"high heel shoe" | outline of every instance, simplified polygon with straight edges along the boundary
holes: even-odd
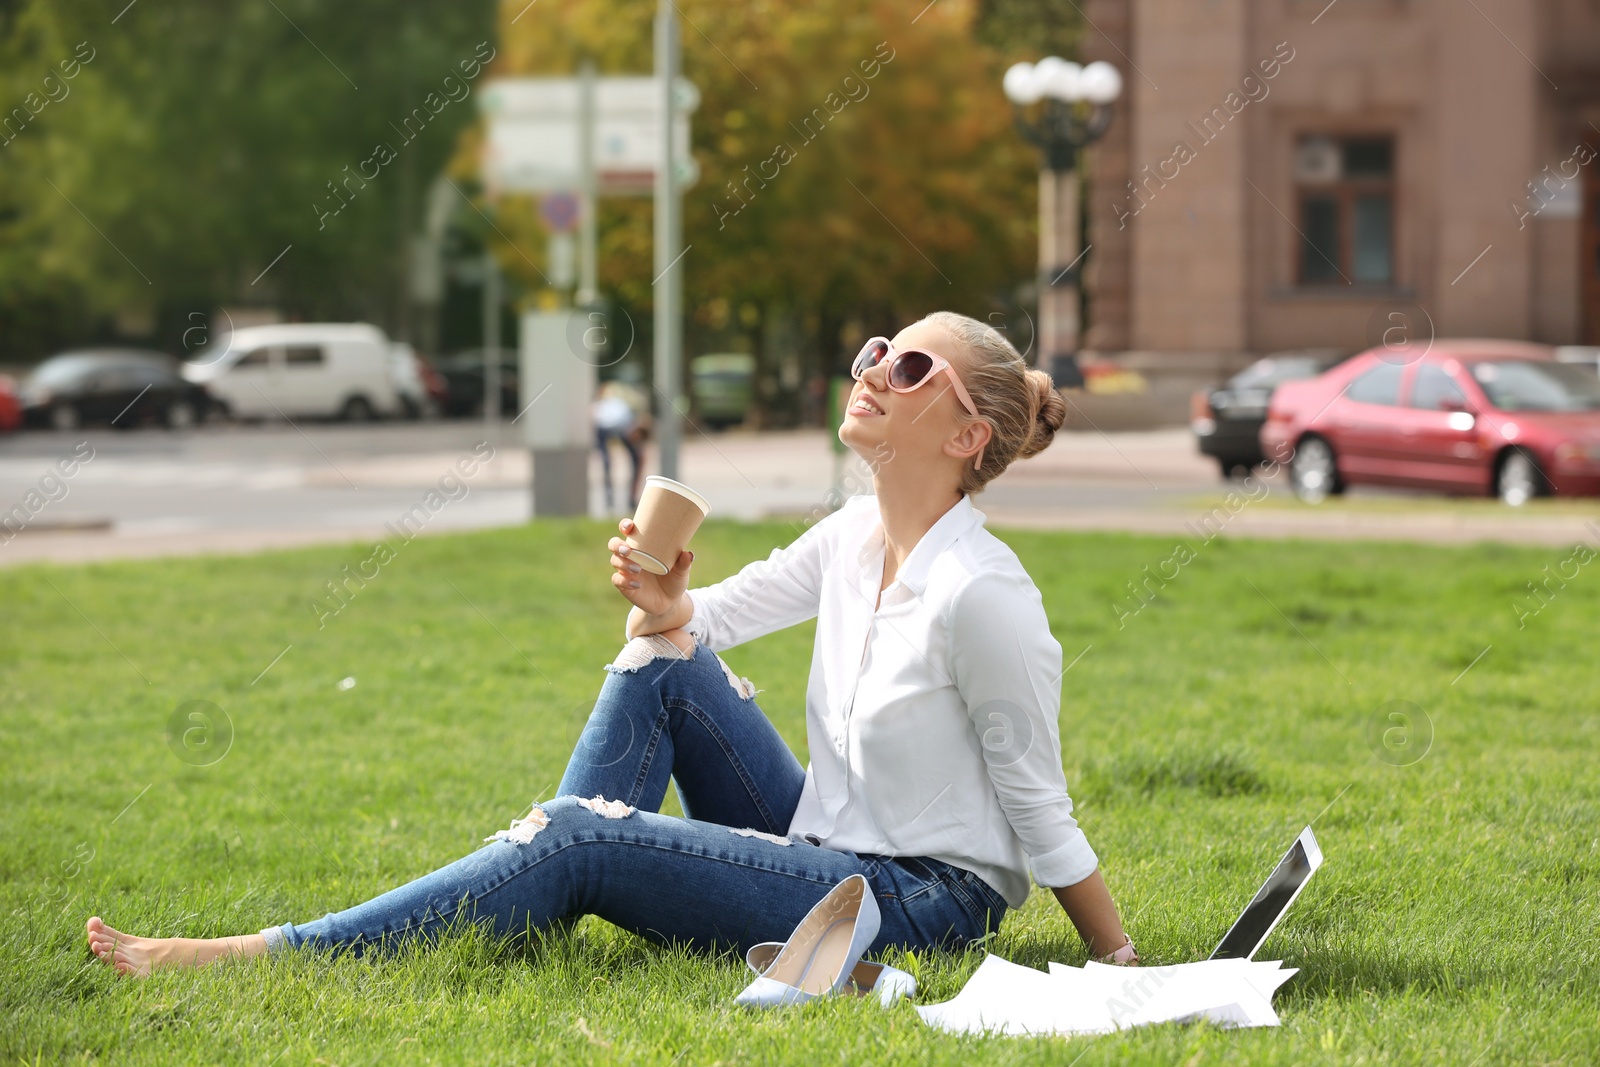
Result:
[[[851,972],[842,991],[859,996],[876,994],[882,1006],[888,1007],[897,999],[914,995],[917,987],[916,978],[909,973],[885,964],[861,960]],[[784,942],[764,942],[752,946],[747,952],[746,961],[751,970],[759,975],[768,967],[784,946]]]
[[[803,1002],[818,996],[839,992],[850,980],[851,974],[880,929],[880,913],[869,885],[863,875],[852,874],[831,889],[808,913],[762,971],[736,998],[736,1004],[753,1007],[772,1007]]]

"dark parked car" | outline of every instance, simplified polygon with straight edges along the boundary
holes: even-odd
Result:
[[[1292,485],[1301,498],[1313,502],[1356,483],[1424,488],[1459,494],[1494,494],[1514,506],[1540,494],[1600,496],[1600,378],[1582,366],[1557,361],[1550,347],[1514,341],[1438,340],[1425,348],[1381,348],[1368,351],[1310,381],[1286,383],[1276,391],[1261,438],[1268,455],[1289,460]]]
[[[444,379],[447,388],[446,413],[455,416],[481,416],[484,411],[485,381],[485,350],[480,348],[459,351],[438,359],[437,370]],[[520,367],[518,350],[510,348],[499,348],[501,413],[515,415],[520,409],[518,380]]]
[[[108,424],[121,430],[156,421],[174,429],[187,428],[207,417],[213,404],[205,389],[180,377],[177,359],[156,351],[104,349],[70,352],[52,357],[34,369],[25,380],[20,393],[27,425],[72,429],[81,425]]]
[[[1240,468],[1246,472],[1267,460],[1261,449],[1260,434],[1274,390],[1283,382],[1313,378],[1347,358],[1348,352],[1335,349],[1312,349],[1277,353],[1261,358],[1217,387],[1194,394],[1191,401],[1191,427],[1196,435],[1199,452],[1217,459],[1223,478],[1229,478]]]

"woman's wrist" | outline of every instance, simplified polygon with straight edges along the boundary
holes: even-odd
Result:
[[[653,615],[636,606],[631,609],[626,626],[626,632],[630,638],[650,635],[685,626],[693,616],[693,603],[686,590],[673,607],[659,615]]]
[[[1140,958],[1130,938],[1124,933],[1125,943],[1119,948],[1098,958],[1098,962],[1108,964],[1129,965],[1138,963]]]
[[[1090,958],[1098,959],[1122,949],[1129,941],[1115,905],[1105,885],[1101,871],[1097,868],[1087,877],[1071,885],[1053,888],[1052,892],[1067,913],[1089,951]]]

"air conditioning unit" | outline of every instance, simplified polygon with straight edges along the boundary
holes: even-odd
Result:
[[[1340,178],[1342,170],[1342,153],[1339,143],[1328,137],[1311,137],[1298,142],[1294,156],[1293,170],[1295,181],[1303,183],[1323,183],[1336,181]]]

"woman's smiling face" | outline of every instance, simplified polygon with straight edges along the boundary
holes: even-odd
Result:
[[[908,392],[893,392],[888,386],[886,360],[867,370],[853,386],[838,438],[870,464],[886,456],[907,458],[917,465],[938,464],[946,453],[943,447],[962,429],[964,411],[947,374],[935,371],[924,384]],[[894,351],[919,350],[948,359],[959,376],[965,372],[969,355],[942,327],[919,321],[901,330],[892,340]]]

